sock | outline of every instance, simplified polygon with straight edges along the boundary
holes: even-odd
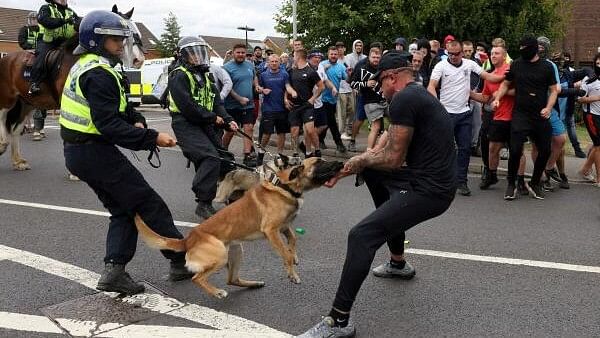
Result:
[[[390,258],[390,264],[393,268],[402,269],[405,267],[406,262],[405,260],[399,261],[397,261],[392,258]]]
[[[334,320],[334,326],[337,327],[346,327],[348,324],[349,319],[350,315],[349,313],[342,313],[333,308],[332,308],[329,314],[329,316],[333,318]]]

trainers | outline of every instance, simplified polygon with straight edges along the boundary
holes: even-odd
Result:
[[[390,278],[411,279],[415,276],[416,272],[415,268],[406,261],[404,268],[400,269],[393,267],[389,261],[372,269],[372,271],[374,276],[384,278]]]
[[[300,143],[298,145],[298,149],[304,154],[306,154],[306,146],[304,142],[305,141],[300,141]]]
[[[207,219],[214,215],[216,212],[211,202],[205,202],[199,201],[195,211],[196,214],[206,220]]]
[[[313,154],[315,158],[316,157],[320,157],[318,158],[322,157],[321,151],[318,149],[316,149]]]
[[[246,154],[243,160],[243,164],[249,167],[256,167],[257,165],[257,161],[256,157],[249,154]]]
[[[585,152],[580,149],[575,149],[575,154],[577,158],[587,158],[587,156]]]
[[[344,327],[339,327],[335,326],[335,323],[333,318],[329,316],[325,316],[320,322],[310,329],[297,337],[298,338],[335,338],[354,337],[356,333],[355,327],[352,321],[349,319],[348,325]]]
[[[42,129],[38,132],[41,134],[42,138],[46,138],[46,135],[44,129]]]
[[[324,141],[320,141],[319,144],[320,149],[328,149],[328,148],[325,143]]]
[[[500,159],[503,160],[508,160],[509,158],[509,150],[505,148],[502,148],[500,152]]]
[[[351,140],[351,136],[348,134],[344,132],[345,133],[341,134],[341,139],[344,140]]]
[[[146,287],[142,284],[136,283],[124,269],[125,266],[121,264],[106,263],[105,268],[101,275],[96,288],[101,291],[112,292],[116,292],[127,295],[131,295],[143,292]]]
[[[347,150],[353,152],[357,152],[356,143],[354,140],[352,140],[348,143]]]
[[[530,181],[528,185],[527,185],[530,195],[531,193],[532,198],[543,200],[544,198],[544,194],[542,186],[539,184],[532,184]]]
[[[553,192],[554,191],[554,187],[549,179],[542,181],[542,187],[543,191],[549,192]]]
[[[551,168],[553,169],[545,170],[546,177],[553,180],[556,182],[560,183],[562,180],[556,168]]]
[[[511,183],[510,182],[507,186],[504,196],[504,200],[513,200],[516,198],[517,194],[517,187],[515,187],[515,185]]]
[[[471,191],[468,186],[467,183],[462,183],[458,185],[457,191],[460,195],[465,196],[469,196],[471,195]]]
[[[40,141],[42,140],[42,136],[40,132],[36,131],[34,131],[32,136],[32,140],[35,141]]]
[[[561,182],[559,183],[559,187],[562,189],[570,189],[570,185],[567,177],[566,174],[562,173],[560,174]]]
[[[336,145],[336,150],[341,153],[346,153],[347,150],[345,146],[341,143]]]
[[[170,266],[168,278],[171,281],[180,281],[192,278],[195,274],[195,273],[189,271],[185,266],[185,261],[171,261]]]
[[[581,179],[591,182],[595,183],[595,178],[591,171],[590,171],[587,173],[583,173],[580,171],[578,173]]]
[[[524,181],[518,181],[517,184],[517,191],[520,196],[527,196],[529,193],[526,182]]]

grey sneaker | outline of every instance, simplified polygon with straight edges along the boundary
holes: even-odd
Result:
[[[355,141],[351,141],[348,143],[347,150],[353,152],[357,152],[357,150]]]
[[[354,337],[356,333],[356,330],[351,320],[347,323],[349,324],[345,327],[338,327],[334,326],[334,320],[331,316],[326,316],[320,322],[310,329],[301,335],[297,336],[297,338],[335,338],[350,337]]]
[[[387,278],[392,278],[411,279],[415,276],[416,272],[415,268],[406,261],[404,268],[400,269],[392,267],[389,261],[377,267],[372,270],[374,276],[378,277]]]

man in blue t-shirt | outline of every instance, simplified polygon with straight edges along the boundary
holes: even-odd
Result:
[[[254,108],[253,95],[253,86],[257,86],[257,79],[254,64],[246,60],[246,48],[244,44],[236,44],[233,48],[233,59],[223,66],[230,76],[233,83],[233,87],[230,93],[225,99],[225,109],[243,129],[246,134],[252,135],[255,118],[253,112]],[[251,155],[252,143],[249,139],[244,139],[244,145],[243,149],[244,155],[244,164],[248,166],[256,166],[256,158]],[[223,143],[224,147],[228,148],[234,133],[227,130],[223,137]]]
[[[336,115],[337,93],[339,89],[341,81],[348,79],[346,67],[341,63],[338,62],[338,54],[336,46],[331,46],[328,50],[328,60],[322,61],[320,65],[324,68],[328,78],[335,88],[331,89],[326,87],[322,95],[323,108],[327,114],[327,126],[330,130],[339,152],[344,153],[346,152],[346,148],[342,142],[340,132],[337,124]],[[321,143],[323,143],[327,130],[326,128],[319,136]]]
[[[277,132],[277,148],[279,153],[283,153],[285,140],[285,134],[290,132],[290,127],[288,120],[287,111],[284,104],[284,96],[287,89],[291,95],[295,96],[295,91],[291,87],[289,81],[289,74],[280,68],[280,59],[278,55],[273,54],[267,59],[268,69],[261,73],[259,83],[257,90],[263,94],[262,113],[261,122],[262,137],[260,141],[263,148],[269,143],[271,134]],[[257,160],[257,165],[261,165],[264,157],[264,152],[259,149]]]

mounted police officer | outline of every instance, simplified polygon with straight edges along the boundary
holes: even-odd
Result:
[[[184,238],[176,228],[171,213],[162,198],[150,187],[141,174],[118,149],[115,145],[134,150],[154,150],[157,146],[172,147],[177,143],[170,135],[146,128],[145,118],[136,112],[128,114],[123,77],[113,67],[120,62],[124,51],[124,39],[131,34],[124,19],[109,11],[92,11],[82,20],[79,35],[79,45],[73,53],[81,57],[71,69],[66,81],[62,96],[60,122],[67,169],[90,186],[111,214],[106,245],[105,267],[97,286],[98,290],[132,294],[143,292],[144,286],[135,282],[125,270],[125,265],[133,258],[136,248],[138,234],[134,222],[134,215],[138,214],[153,227],[154,231],[166,237]],[[162,255],[171,260],[169,278],[174,281],[192,277],[185,267],[185,254],[164,250]]]
[[[194,164],[196,173],[192,183],[192,190],[195,194],[197,203],[196,214],[205,219],[211,216],[216,212],[211,203],[216,194],[217,183],[222,167],[218,150],[222,148],[221,139],[216,129],[219,127],[234,131],[239,128],[232,118],[225,110],[219,92],[209,71],[209,53],[208,46],[203,39],[196,37],[182,37],[178,43],[179,55],[179,65],[169,75],[168,87],[169,91],[169,110],[172,117],[172,128],[178,140],[184,154]]]
[[[47,53],[52,49],[58,47],[64,42],[77,34],[77,27],[80,20],[75,12],[68,7],[67,0],[45,0],[49,3],[42,6],[38,13],[37,18],[39,29],[36,52],[37,57],[32,69],[31,76],[31,82],[29,94],[36,94],[41,90],[40,84],[45,78],[45,61]]]

